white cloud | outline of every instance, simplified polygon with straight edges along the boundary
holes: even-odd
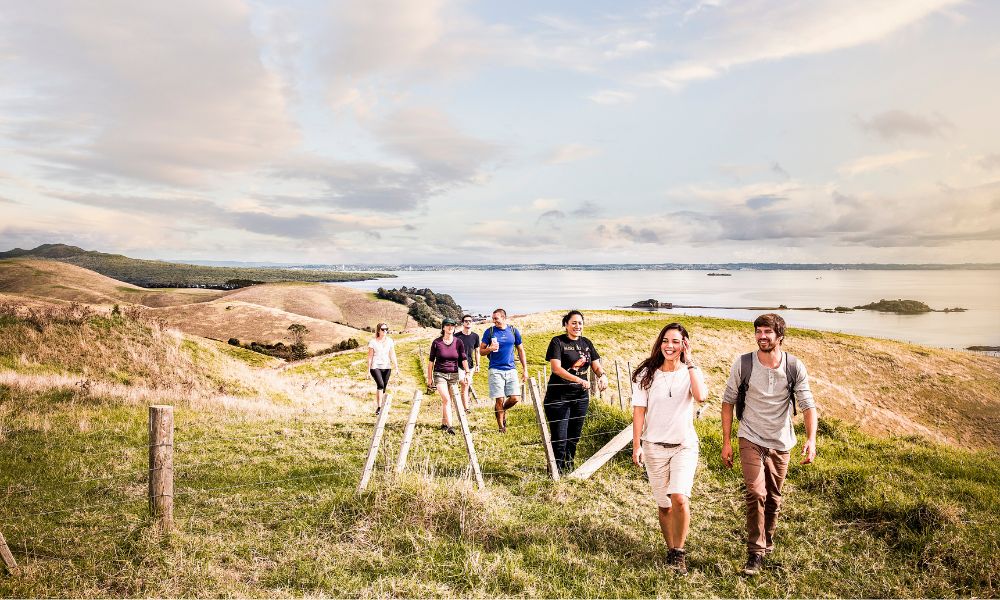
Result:
[[[840,174],[851,177],[870,172],[879,171],[898,166],[920,159],[928,157],[927,153],[918,151],[904,150],[895,152],[860,157],[841,166],[838,170]]]
[[[546,211],[554,209],[558,206],[560,202],[558,199],[546,198],[536,198],[532,203],[532,208],[536,210],[542,211]]]
[[[604,52],[604,56],[610,59],[616,59],[630,56],[634,54],[652,49],[654,44],[646,40],[633,40],[619,43],[612,48]]]
[[[761,0],[748,0],[728,5],[722,10],[705,11],[692,17],[719,18],[721,22],[711,24],[712,34],[700,37],[687,51],[689,57],[661,69],[646,73],[638,79],[639,83],[677,89],[692,82],[716,77],[731,68],[750,63],[835,51],[880,41],[929,16],[959,4],[963,0],[885,0],[875,3],[864,0],[829,0],[795,3],[778,3]]]
[[[545,161],[548,164],[553,165],[570,163],[594,157],[601,152],[596,148],[582,144],[573,143],[560,146],[552,151]]]
[[[262,64],[259,45],[251,30],[249,9],[237,0],[207,3],[185,0],[166,3],[139,3],[122,0],[89,4],[73,2],[16,3],[8,6],[0,26],[0,50],[8,59],[0,68],[0,83],[31,101],[0,107],[7,115],[9,134],[48,137],[49,144],[27,149],[51,163],[85,175],[94,172],[182,185],[202,183],[209,172],[247,169],[261,164],[290,148],[299,139],[296,127],[287,115],[282,80]]]
[[[615,90],[601,90],[587,97],[593,102],[604,105],[612,105],[630,103],[634,100],[635,96],[633,93]]]

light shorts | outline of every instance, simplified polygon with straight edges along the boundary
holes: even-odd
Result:
[[[643,458],[654,498],[659,507],[668,508],[672,505],[670,498],[670,494],[682,494],[690,498],[695,474],[698,462],[699,450],[698,445],[690,446],[666,447],[647,441],[642,441]]]
[[[439,386],[444,385],[450,389],[450,385],[455,385],[459,380],[459,372],[453,373],[447,373],[434,371],[434,380],[435,386]]]
[[[516,369],[504,370],[490,369],[488,373],[488,381],[490,397],[494,399],[503,397],[516,396],[520,396],[520,387]]]

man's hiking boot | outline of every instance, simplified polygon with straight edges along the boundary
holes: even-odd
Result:
[[[686,565],[686,552],[682,549],[670,549],[667,554],[667,566],[681,575],[686,575],[688,571]]]
[[[749,554],[747,560],[746,564],[743,570],[743,574],[751,576],[756,575],[762,570],[764,561],[764,554]]]
[[[449,426],[445,424],[441,424],[440,429],[442,431],[447,431],[449,428]]]
[[[449,426],[448,428],[447,426],[447,433],[451,435],[456,435],[454,428]]]

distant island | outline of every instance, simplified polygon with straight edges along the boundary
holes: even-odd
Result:
[[[880,301],[861,306],[855,306],[854,309],[865,310],[872,310],[882,312],[889,312],[897,314],[910,315],[921,314],[931,312],[964,312],[968,309],[958,307],[952,308],[947,308],[936,311],[932,309],[926,304],[920,301],[899,299],[895,300],[889,300],[881,299]]]
[[[18,248],[5,252],[0,252],[0,259],[27,258],[56,260],[88,269],[112,278],[146,288],[203,288],[229,290],[257,284],[287,281],[312,282],[338,282],[355,281],[395,276],[381,273],[362,273],[326,270],[282,268],[228,267],[205,266],[130,258],[122,255],[90,251],[64,244],[44,244],[30,250]]]
[[[721,273],[711,272],[707,274],[708,276],[723,277],[729,277],[733,275],[730,273]]]
[[[827,313],[848,313],[857,310],[870,310],[908,315],[921,314],[931,312],[964,312],[968,309],[958,307],[935,310],[922,302],[914,300],[882,300],[865,305],[852,307],[838,306],[832,309],[826,309],[819,307],[790,307],[782,303],[778,307],[764,306],[721,306],[679,305],[654,299],[647,299],[634,302],[630,308],[649,309],[669,309],[680,308],[713,309],[771,311],[784,310],[815,311]]]

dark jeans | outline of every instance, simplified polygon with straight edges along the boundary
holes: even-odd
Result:
[[[547,395],[544,402],[544,410],[549,424],[552,446],[556,462],[560,472],[565,473],[573,470],[575,454],[577,445],[588,409],[589,401],[589,396],[571,397],[551,396]]]
[[[391,369],[370,369],[370,373],[376,384],[377,390],[385,390],[391,374]]]

